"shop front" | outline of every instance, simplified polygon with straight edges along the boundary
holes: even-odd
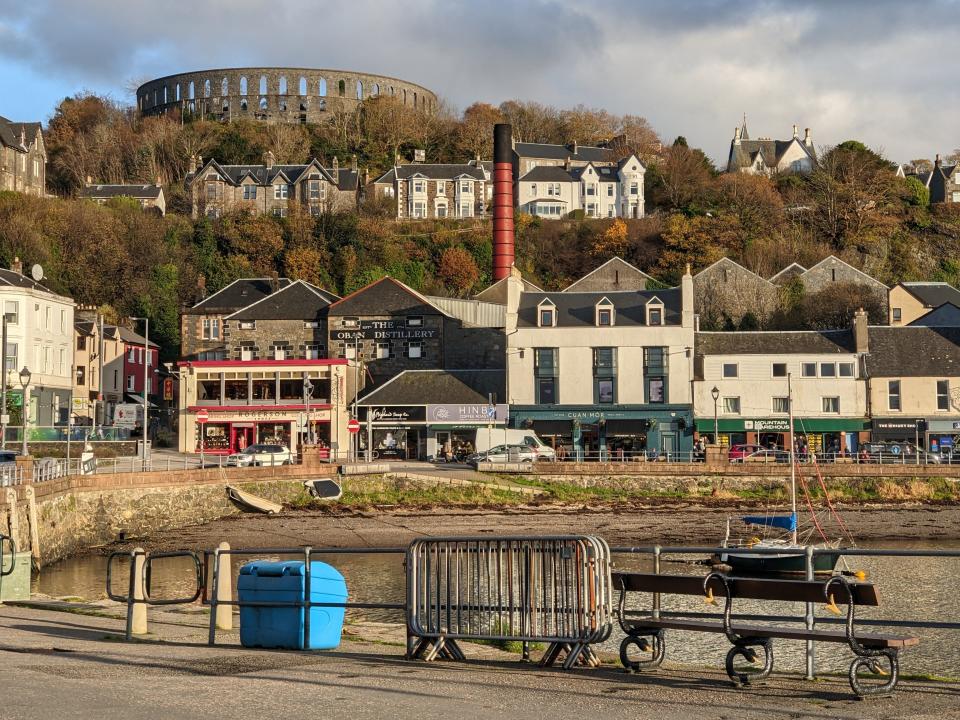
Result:
[[[960,455],[960,418],[944,419],[927,419],[926,445],[928,452],[939,453],[946,455]]]
[[[757,445],[762,447],[785,449],[789,446],[790,423],[788,418],[697,418],[696,423],[697,434],[712,443],[716,434],[718,443],[724,448],[739,444]],[[794,418],[794,433],[796,441],[810,453],[822,454],[843,453],[851,454],[856,452],[871,426],[868,420],[859,418]]]
[[[229,454],[241,451],[253,444],[281,445],[290,448],[294,453],[307,440],[307,417],[304,407],[288,410],[243,410],[231,409],[207,411],[209,419],[206,423],[197,423],[195,416],[187,421],[196,424],[200,432],[194,432],[195,440],[192,452],[203,452],[207,454]],[[330,447],[331,437],[329,412],[327,408],[313,407],[310,411],[310,428],[316,445]]]
[[[875,418],[872,423],[871,432],[871,441],[916,447],[924,442],[926,430],[926,421],[922,418]]]
[[[641,456],[687,454],[693,451],[692,414],[688,406],[612,406],[607,405],[585,406],[515,406],[511,408],[510,427],[533,429],[543,442],[554,447],[559,458],[618,460]]]

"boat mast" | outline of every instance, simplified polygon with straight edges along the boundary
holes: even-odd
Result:
[[[790,446],[789,450],[790,464],[790,477],[791,511],[794,523],[794,529],[792,530],[791,539],[794,546],[798,542],[796,525],[797,514],[796,491],[796,466],[794,428],[794,418],[792,394],[792,374],[788,373],[787,377],[788,381],[788,400],[789,422],[789,436]]]

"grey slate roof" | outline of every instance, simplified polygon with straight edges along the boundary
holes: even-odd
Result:
[[[572,145],[547,144],[543,143],[515,143],[513,149],[518,157],[540,158],[558,160],[564,160],[569,157],[572,161],[611,163],[614,159],[611,150],[607,148],[588,146],[578,146],[575,153]]]
[[[572,173],[559,166],[536,166],[518,180],[521,182],[570,182],[574,179]]]
[[[770,282],[776,284],[782,284],[787,282],[791,279],[802,275],[808,270],[798,263],[793,262],[771,277],[769,279]]]
[[[162,186],[146,184],[140,185],[126,184],[122,185],[88,185],[80,191],[79,196],[86,198],[111,198],[124,196],[139,199],[158,199],[162,191]]]
[[[0,286],[8,286],[32,289],[45,292],[52,292],[46,287],[35,281],[31,278],[8,269],[0,268]]]
[[[903,282],[902,286],[912,295],[922,302],[925,306],[934,308],[949,302],[960,307],[960,291],[947,283],[943,282]]]
[[[499,402],[505,399],[506,377],[505,370],[406,370],[359,400],[359,404],[370,406],[445,404],[486,404],[490,394],[494,394]]]
[[[467,164],[408,164],[395,167],[396,176],[401,180],[405,180],[421,174],[427,179],[438,180],[451,180],[465,176],[475,180],[485,180],[483,169]]]
[[[394,278],[386,276],[360,289],[332,304],[329,308],[328,315],[336,317],[403,315],[445,315],[442,311],[430,303],[428,299]]]
[[[884,326],[870,326],[868,330],[869,352],[865,359],[868,377],[956,377],[960,372],[960,327]]]
[[[714,355],[781,354],[847,354],[855,352],[855,345],[852,331],[848,329],[840,330],[810,331],[784,331],[698,332],[695,337],[695,354],[699,357]]]
[[[145,338],[132,330],[123,326],[116,326],[117,334],[122,341],[136,345],[143,345],[145,341]],[[149,347],[154,348],[159,347],[158,344],[151,340],[149,343]]]
[[[358,171],[351,168],[339,168],[336,177],[332,168],[324,168],[313,158],[309,163],[290,165],[275,164],[269,170],[265,164],[249,165],[223,165],[214,160],[209,161],[198,173],[187,174],[186,182],[189,186],[198,175],[205,175],[211,169],[217,172],[228,182],[238,186],[248,175],[259,185],[271,185],[278,177],[284,178],[290,183],[295,183],[312,169],[342,190],[356,190],[359,180]]]
[[[36,136],[37,132],[41,130],[41,124],[38,122],[19,122],[11,121],[0,115],[0,144],[13,148],[21,152],[27,152],[29,146]],[[26,144],[21,144],[21,135],[25,136]]]
[[[537,309],[541,302],[546,299],[555,304],[557,316],[556,327],[596,326],[595,310],[598,303],[605,298],[611,302],[615,309],[615,326],[642,326],[646,326],[646,306],[651,299],[657,298],[664,303],[664,325],[680,325],[682,316],[681,291],[677,288],[660,290],[631,291],[557,292],[524,292],[521,296],[518,312],[518,327],[538,327]]]
[[[758,140],[741,139],[740,142],[732,141],[728,165],[728,171],[734,171],[755,164],[758,154],[762,154],[764,164],[769,168],[775,168],[788,148],[796,141],[811,159],[815,159],[815,152],[806,146],[797,138],[791,138],[787,140],[764,139]]]
[[[193,306],[192,310],[208,313],[232,313],[253,303],[272,293],[272,278],[245,278],[236,280]],[[292,282],[286,278],[278,278],[278,290],[282,289]]]
[[[330,304],[337,301],[339,297],[335,295],[303,281],[295,281],[281,289],[258,300],[230,315],[225,319],[234,320],[299,320],[310,321],[325,317]]]

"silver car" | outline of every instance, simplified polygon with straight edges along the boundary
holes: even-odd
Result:
[[[242,466],[263,465],[269,466],[276,465],[288,465],[292,463],[292,454],[289,449],[281,445],[265,444],[254,444],[239,452],[228,456],[226,465],[242,467]]]
[[[467,458],[467,463],[475,467],[482,462],[498,463],[519,462],[533,462],[537,460],[537,451],[533,448],[526,445],[511,444],[509,445],[501,445],[495,446],[484,452],[476,453]]]

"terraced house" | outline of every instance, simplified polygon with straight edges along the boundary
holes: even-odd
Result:
[[[300,165],[276,165],[273,153],[267,151],[262,165],[223,165],[212,159],[203,164],[202,158],[192,159],[193,169],[186,179],[186,187],[191,196],[193,217],[217,217],[226,212],[244,210],[257,214],[271,214],[283,217],[295,211],[316,215],[327,212],[356,208],[359,175],[356,167],[340,168],[336,156],[330,168],[325,168],[315,159]]]
[[[478,163],[452,164],[432,164],[417,163],[395,166],[376,179],[372,184],[374,197],[389,199],[395,203],[396,219],[453,218],[466,218],[482,216],[487,212],[489,176],[483,166]]]
[[[0,116],[0,190],[16,191],[39,196],[45,195],[45,167],[47,159],[40,122],[14,122]]]

